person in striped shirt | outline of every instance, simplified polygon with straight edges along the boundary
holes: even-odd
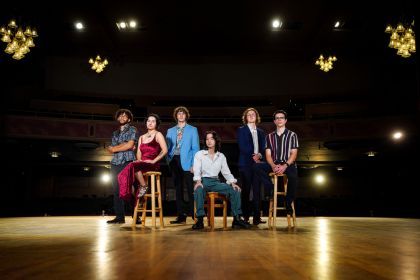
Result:
[[[288,223],[290,228],[290,217],[293,213],[292,204],[295,198],[296,190],[298,181],[296,161],[299,146],[298,137],[296,133],[286,128],[287,118],[287,112],[283,110],[278,110],[273,113],[273,121],[276,126],[276,130],[266,136],[266,151],[265,149],[266,162],[259,163],[254,167],[255,176],[259,182],[257,180],[256,184],[262,183],[266,190],[273,190],[273,184],[268,174],[271,172],[278,174],[286,174],[288,179],[288,185],[286,199],[286,210]]]

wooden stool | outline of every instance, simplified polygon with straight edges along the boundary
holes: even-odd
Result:
[[[208,202],[204,204],[204,208],[207,208],[207,216],[208,226],[212,229],[210,230],[214,230],[214,226],[215,208],[223,208],[223,229],[227,229],[227,205],[228,201],[227,197],[223,194],[222,194],[215,192],[208,192],[207,194],[206,192],[206,197],[205,201]],[[195,222],[197,221],[196,216],[196,205],[194,201],[194,218]],[[223,203],[216,203],[216,199],[221,199]]]
[[[223,229],[227,229],[227,205],[228,201],[226,195],[215,192],[208,192],[206,195],[207,204],[203,206],[208,209],[207,210],[208,226],[210,226],[211,230],[214,230],[214,226],[215,208],[223,208]],[[223,203],[216,203],[216,199],[221,199]]]
[[[287,187],[288,179],[286,174],[276,175],[275,173],[271,172],[269,175],[271,178],[273,182],[274,187],[273,198],[270,199],[269,210],[268,227],[271,228],[275,229],[276,227],[276,223],[277,211],[280,210],[286,210],[286,203]],[[283,177],[283,190],[281,191],[278,190],[278,177]],[[296,223],[296,217],[295,213],[294,202],[293,201],[291,205],[293,212],[293,224],[294,228],[297,224]],[[278,203],[278,196],[283,196],[284,200],[284,203],[283,207],[277,207]],[[287,220],[289,228],[291,224],[290,218],[290,215],[287,215]]]
[[[162,228],[164,227],[163,216],[163,212],[161,194],[161,187],[160,180],[161,172],[150,171],[143,174],[147,183],[150,188],[150,192],[146,193],[142,198],[143,199],[136,198],[136,205],[134,209],[133,220],[132,226],[136,226],[137,217],[139,212],[143,213],[142,214],[142,226],[144,227],[146,223],[146,213],[151,211],[152,217],[152,227],[156,229],[156,212],[159,212],[160,220],[160,227]],[[151,209],[147,210],[147,203],[150,198],[151,202]],[[158,207],[156,207],[156,199],[157,197]]]

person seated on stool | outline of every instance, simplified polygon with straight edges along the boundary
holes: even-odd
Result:
[[[266,136],[266,158],[267,162],[257,163],[254,167],[254,176],[257,180],[256,185],[263,184],[267,190],[273,190],[274,186],[268,173],[273,172],[277,175],[286,174],[288,178],[286,200],[286,208],[288,227],[291,227],[290,219],[293,214],[292,204],[294,201],[298,182],[298,178],[296,162],[299,147],[298,138],[296,133],[286,128],[286,124],[288,119],[286,110],[278,110],[273,113],[273,121],[276,126],[276,130]]]
[[[161,132],[157,131],[160,123],[160,119],[158,115],[151,113],[144,121],[147,128],[147,132],[139,137],[138,142],[139,144],[136,157],[138,159],[127,165],[118,175],[118,180],[120,187],[120,197],[127,200],[131,199],[131,187],[135,182],[136,178],[139,183],[140,187],[137,192],[137,198],[141,198],[146,194],[148,187],[143,175],[143,173],[150,171],[159,171],[160,169],[159,161],[167,154],[167,148],[164,136]]]
[[[193,225],[192,229],[195,230],[204,228],[203,218],[204,216],[204,200],[207,192],[215,192],[223,194],[227,196],[231,203],[231,209],[234,219],[232,225],[233,228],[248,228],[251,226],[239,217],[242,213],[241,206],[241,201],[240,188],[236,183],[237,181],[231,173],[224,154],[219,152],[221,146],[221,142],[220,138],[215,131],[207,131],[205,134],[205,149],[197,152],[194,157],[193,169],[194,171],[194,198],[196,205],[196,210],[197,222]],[[220,172],[228,182],[224,183],[220,182],[218,176]]]

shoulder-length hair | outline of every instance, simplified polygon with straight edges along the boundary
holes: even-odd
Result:
[[[213,137],[215,141],[215,152],[216,152],[220,151],[221,147],[221,139],[220,137],[215,131],[211,130],[205,132],[204,143],[204,149],[207,150],[208,150],[208,148],[206,144],[206,139],[208,134],[212,134]]]
[[[255,112],[256,116],[256,124],[258,124],[262,121],[261,120],[260,116],[258,112],[255,108],[249,107],[251,108],[248,108],[243,112],[242,119],[243,124],[247,124],[248,123],[247,120],[247,116],[248,112],[253,111]]]

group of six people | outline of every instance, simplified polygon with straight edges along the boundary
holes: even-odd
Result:
[[[194,218],[194,200],[196,205],[196,221],[192,229],[204,229],[203,219],[204,215],[204,200],[207,192],[218,192],[226,195],[230,200],[233,219],[232,228],[250,228],[249,218],[253,213],[253,225],[265,223],[260,217],[261,183],[269,193],[273,188],[273,184],[268,174],[272,172],[279,174],[286,174],[288,178],[288,187],[286,199],[286,211],[288,216],[292,215],[292,204],[294,200],[297,186],[297,174],[296,159],[299,146],[297,134],[286,128],[287,114],[284,110],[278,110],[273,113],[273,120],[276,128],[272,133],[265,135],[264,131],[257,127],[261,120],[258,111],[254,108],[249,108],[244,111],[242,117],[243,125],[237,129],[237,138],[239,149],[239,156],[238,165],[242,188],[238,185],[227,164],[226,156],[220,152],[221,140],[218,134],[214,131],[206,131],[203,151],[199,147],[199,137],[197,128],[187,123],[190,113],[186,107],[181,106],[174,109],[173,116],[177,124],[167,130],[166,140],[162,133],[158,131],[160,120],[159,116],[152,113],[147,116],[145,120],[147,131],[136,140],[137,129],[130,124],[134,117],[128,109],[121,109],[116,112],[115,117],[119,124],[119,129],[113,132],[111,144],[107,149],[113,156],[111,162],[111,171],[114,194],[114,209],[116,217],[107,223],[114,224],[125,222],[124,201],[130,201],[133,183],[139,185],[135,197],[142,198],[149,188],[143,176],[146,171],[159,171],[159,161],[166,156],[173,177],[176,194],[177,218],[170,224],[185,224],[188,215]],[[188,206],[184,209],[184,182],[188,193]],[[221,172],[226,182],[221,182],[218,177]],[[250,202],[250,193],[252,189],[252,206]],[[135,152],[136,141],[139,144]]]

